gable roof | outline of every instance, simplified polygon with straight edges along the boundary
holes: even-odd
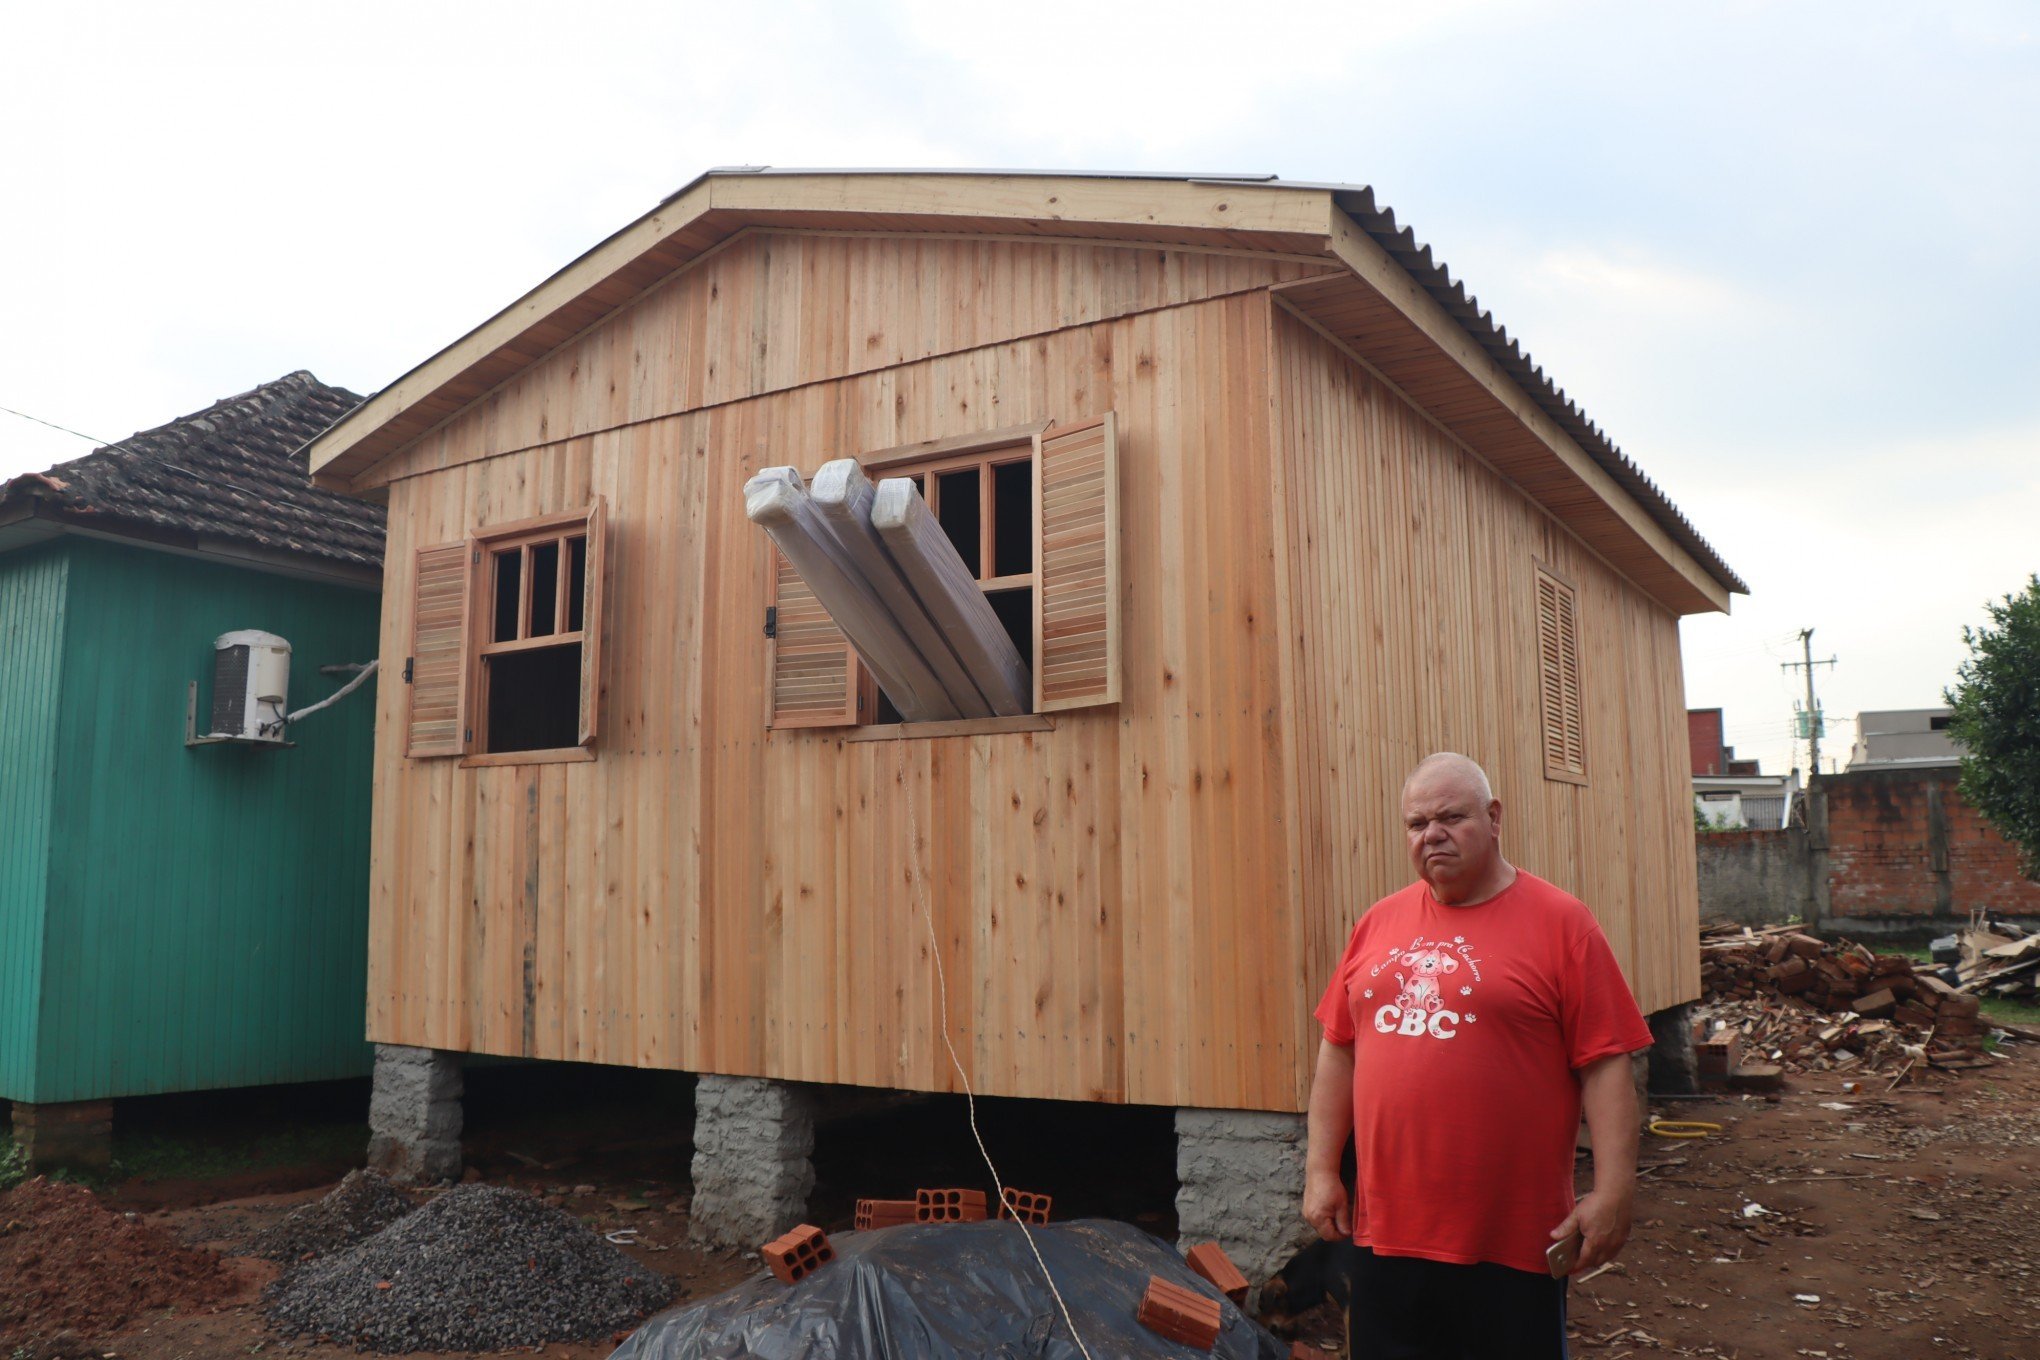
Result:
[[[360,405],[361,398],[301,370],[72,460],[0,483],[0,543],[70,530],[137,540],[169,548],[237,558],[257,565],[371,579],[380,569],[386,513],[381,506],[314,486],[300,452],[306,442]]]
[[[1611,559],[1660,564],[1631,572],[1648,590],[1682,612],[1726,608],[1728,595],[1748,588],[1656,485],[1578,408],[1365,185],[1280,181],[1276,176],[978,170],[824,170],[724,167],[705,172],[452,345],[402,376],[313,443],[308,452],[315,479],[338,490],[372,491],[375,465],[746,227],[1006,235],[1308,254],[1347,267],[1336,277],[1280,286],[1276,295],[1385,376]]]

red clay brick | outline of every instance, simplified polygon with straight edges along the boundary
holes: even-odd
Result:
[[[1150,1330],[1169,1339],[1207,1351],[1215,1345],[1222,1323],[1222,1309],[1218,1300],[1171,1283],[1158,1276],[1151,1276],[1137,1313],[1138,1321]]]
[[[984,1221],[988,1217],[987,1196],[982,1190],[962,1189],[923,1189],[916,1190],[916,1221],[921,1223],[972,1222]]]
[[[821,1229],[812,1225],[803,1224],[762,1247],[761,1254],[773,1275],[783,1283],[792,1285],[834,1259],[834,1251]]]
[[[867,1231],[917,1222],[917,1202],[913,1200],[893,1200],[859,1199],[856,1204],[854,1227],[855,1231]]]
[[[1211,1242],[1197,1245],[1190,1249],[1185,1259],[1190,1268],[1238,1305],[1245,1306],[1250,1282],[1230,1259],[1219,1244]]]
[[[1000,1219],[1014,1218],[1036,1226],[1047,1224],[1050,1220],[1052,1195],[1019,1190],[1006,1186],[999,1214]]]

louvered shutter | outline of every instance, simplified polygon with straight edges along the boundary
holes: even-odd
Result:
[[[582,619],[583,629],[581,683],[579,706],[579,744],[584,747],[592,746],[597,735],[602,689],[603,604],[606,554],[606,502],[598,495],[587,515]]]
[[[1035,560],[1034,697],[1036,713],[1117,703],[1121,695],[1121,663],[1116,422],[1111,412],[1080,424],[1054,427],[1036,436]]]
[[[770,601],[773,623],[768,649],[768,725],[775,728],[813,728],[855,725],[861,721],[860,703],[865,691],[860,675],[861,667],[853,648],[811,589],[776,547],[770,547]]]
[[[470,571],[473,549],[469,541],[418,549],[414,557],[412,632],[407,753],[413,757],[458,756],[467,749],[467,622],[471,596]]]
[[[1540,569],[1537,573],[1538,658],[1543,720],[1543,751],[1546,774],[1551,778],[1584,779],[1584,721],[1579,651],[1577,598],[1572,587]]]

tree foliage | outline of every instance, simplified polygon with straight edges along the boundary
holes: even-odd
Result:
[[[2022,592],[1986,606],[1991,625],[1962,631],[1970,655],[1959,668],[1957,684],[1945,693],[1953,712],[1950,731],[1962,749],[1960,792],[2024,855],[2026,875],[2040,880],[2040,575],[2034,575]]]

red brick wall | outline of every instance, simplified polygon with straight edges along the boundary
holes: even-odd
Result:
[[[2020,875],[2018,851],[2000,836],[1958,794],[1954,768],[1862,770],[1821,777],[1817,786],[1825,802],[1828,917],[1962,917],[1978,905],[2009,916],[2040,916],[2040,886]]]
[[[1724,733],[1723,710],[1718,709],[1688,710],[1689,745],[1691,760],[1691,773],[1696,776],[1720,775],[1724,748]]]

